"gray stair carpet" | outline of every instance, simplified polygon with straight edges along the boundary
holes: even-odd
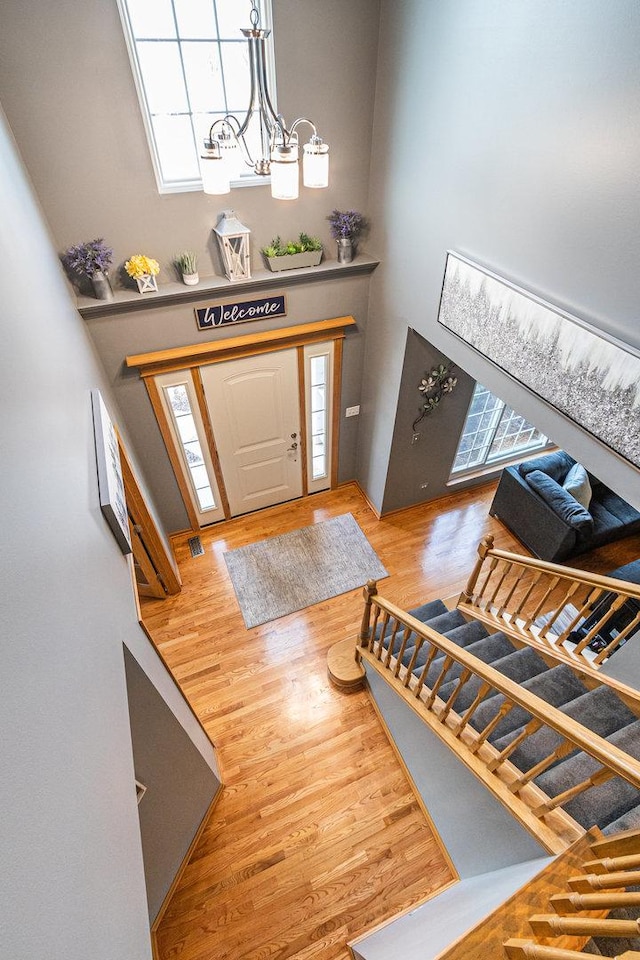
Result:
[[[625,938],[611,937],[602,937],[598,936],[593,938],[593,943],[600,951],[601,955],[609,957],[618,957],[623,955],[627,951],[640,951],[640,936],[629,937]],[[629,920],[635,921],[638,919],[636,911],[626,908],[613,908],[608,915],[608,919]]]
[[[508,637],[501,633],[496,633],[471,642],[466,647],[466,651],[486,663],[490,663],[499,658],[515,651],[513,645]],[[441,658],[437,658],[431,666],[427,674],[426,683],[428,687],[435,682],[442,669]],[[427,658],[429,650],[428,645],[422,647],[414,664],[413,673],[419,673]],[[453,663],[447,672],[447,683],[458,677],[464,668],[460,663]],[[403,659],[406,667],[411,661],[412,651],[406,650]],[[476,631],[470,631],[468,635],[470,640]]]
[[[610,823],[603,829],[603,833],[607,835],[611,835],[628,830],[640,828],[640,805],[632,808]]]
[[[521,684],[529,678],[548,669],[547,664],[530,646],[516,650],[512,649],[511,653],[490,662],[492,667],[514,681]],[[457,713],[463,713],[471,704],[477,695],[483,682],[480,678],[473,676],[464,686],[455,701],[454,708]],[[445,700],[450,696],[457,682],[453,680],[443,684],[438,694]],[[487,700],[494,697],[498,692],[492,689],[487,696]],[[470,653],[476,645],[467,648]]]
[[[409,611],[410,615],[423,622],[449,612],[442,600],[437,599],[424,604],[419,607]],[[393,649],[394,655],[400,648],[404,632],[404,627],[398,627],[396,635],[394,639]],[[384,637],[389,638],[393,631],[394,622],[390,620],[384,632]],[[376,627],[375,638],[379,639],[382,625],[381,623]],[[415,634],[411,633],[407,643],[411,645],[411,636],[415,641]]]
[[[589,940],[583,947],[581,952],[590,955],[603,956],[597,945],[593,940]]]
[[[566,812],[587,829],[593,825],[603,828],[640,803],[640,791],[620,778],[614,778],[604,783],[587,789],[564,805]],[[601,768],[598,761],[583,753],[579,753],[553,766],[535,779],[535,783],[549,796],[553,797],[584,781]],[[640,759],[640,721],[636,720],[606,738],[609,742],[636,759]]]
[[[587,689],[568,666],[559,664],[524,681],[520,686],[557,708],[586,693]],[[489,738],[489,742],[493,743],[512,731],[525,725],[531,719],[531,715],[522,707],[514,706],[493,731]],[[481,703],[471,718],[471,725],[480,732],[490,723],[503,705],[505,698],[501,693]]]
[[[605,738],[626,726],[633,723],[637,718],[609,688],[602,687],[588,691],[558,708],[569,717],[579,722],[598,735]],[[564,742],[564,736],[549,727],[542,727],[514,750],[509,759],[521,772],[527,772],[542,759],[548,756]],[[500,751],[506,748],[522,731],[517,729],[494,741],[495,747]]]

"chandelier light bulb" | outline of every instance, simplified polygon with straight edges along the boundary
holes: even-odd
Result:
[[[298,146],[290,143],[289,145],[277,145],[272,149],[270,166],[271,176],[271,192],[273,199],[294,200],[299,198],[299,173]]]
[[[303,183],[305,187],[321,189],[328,187],[329,179],[329,146],[318,137],[314,136],[303,148]]]

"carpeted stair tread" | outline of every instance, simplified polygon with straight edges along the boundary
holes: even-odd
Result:
[[[615,937],[593,937],[594,942],[604,957],[621,957],[626,951],[636,951],[640,950],[640,937],[619,938]],[[618,919],[612,915],[616,912],[612,911],[608,917],[612,919]]]
[[[496,633],[482,638],[471,643],[466,647],[466,651],[486,663],[492,663],[495,659],[513,652],[514,648],[512,642],[503,633]],[[428,688],[436,681],[442,670],[442,661],[438,659],[430,666],[425,682]],[[446,685],[452,689],[453,685],[464,669],[460,663],[453,663],[447,672]],[[416,660],[413,673],[419,673],[426,659],[426,654],[423,648]],[[420,664],[420,657],[422,657],[422,664]]]
[[[542,659],[532,648],[526,647],[514,651],[510,640],[506,638],[512,649],[512,652],[498,659],[489,661],[491,666],[511,679],[519,683],[548,669],[546,664]],[[469,707],[475,698],[483,682],[480,678],[474,676],[466,683],[455,702],[454,708],[457,713],[462,713]],[[454,682],[448,682],[440,689],[440,696],[445,700],[450,696],[454,686]],[[492,688],[487,696],[486,701],[498,695],[498,691]],[[473,653],[474,644],[467,650]],[[504,636],[499,633],[491,636]]]
[[[584,791],[564,805],[563,809],[584,827],[589,828],[594,825],[602,828],[640,803],[640,790],[618,777]],[[546,793],[552,797],[584,781],[600,768],[598,761],[583,753],[578,753],[556,765],[536,778],[535,783]],[[640,721],[636,720],[605,739],[636,759],[640,759]]]
[[[524,681],[520,686],[554,706],[558,707],[587,692],[587,688],[575,675],[568,665],[559,664]],[[514,706],[494,730],[489,738],[492,743],[514,730],[523,726],[531,719],[531,715],[522,707]],[[472,726],[478,731],[483,730],[501,708],[505,699],[501,693],[480,704],[471,719]]]
[[[437,599],[428,602],[410,611],[410,615],[423,622],[450,612],[441,599]],[[393,649],[394,655],[400,648],[404,632],[404,628],[399,625],[394,640]],[[384,638],[389,638],[393,631],[394,621],[390,619],[384,631]],[[376,627],[375,638],[379,639],[381,631],[382,625],[381,623]],[[407,640],[407,645],[412,645],[412,639],[415,639],[413,632]]]
[[[633,723],[637,718],[608,687],[600,687],[585,693],[558,708],[567,716],[579,722],[598,735],[605,738],[626,726]],[[508,758],[521,772],[526,772],[551,753],[564,742],[564,736],[549,727],[543,727],[527,738]],[[522,731],[517,729],[502,737],[493,741],[496,748],[503,751]]]
[[[429,621],[426,625],[435,629],[441,634],[449,639],[453,639],[459,646],[470,647],[489,638],[486,631],[480,623],[467,623],[461,616],[454,618],[446,614]],[[415,670],[421,668],[424,664],[431,651],[431,646],[428,642],[422,645],[415,662]],[[415,645],[410,640],[404,650],[402,661],[405,666],[409,666],[415,650]],[[444,651],[437,650],[433,664],[444,657]],[[394,644],[394,652],[398,651],[399,645]],[[464,621],[459,624],[459,617]]]
[[[586,954],[590,955],[603,956],[597,945],[593,940],[589,940],[584,946],[581,951]]]
[[[603,833],[607,835],[611,835],[628,830],[640,828],[640,804],[628,810],[618,818],[607,825],[603,829]]]

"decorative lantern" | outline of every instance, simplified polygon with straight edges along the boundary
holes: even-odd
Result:
[[[230,281],[245,280],[251,278],[249,247],[249,237],[251,230],[239,221],[233,210],[228,210],[221,213],[217,224],[214,229],[220,249],[226,276]]]

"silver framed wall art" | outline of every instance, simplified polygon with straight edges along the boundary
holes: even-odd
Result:
[[[586,323],[455,253],[448,251],[438,318],[438,322],[530,390],[634,465],[640,468],[640,353]]]

